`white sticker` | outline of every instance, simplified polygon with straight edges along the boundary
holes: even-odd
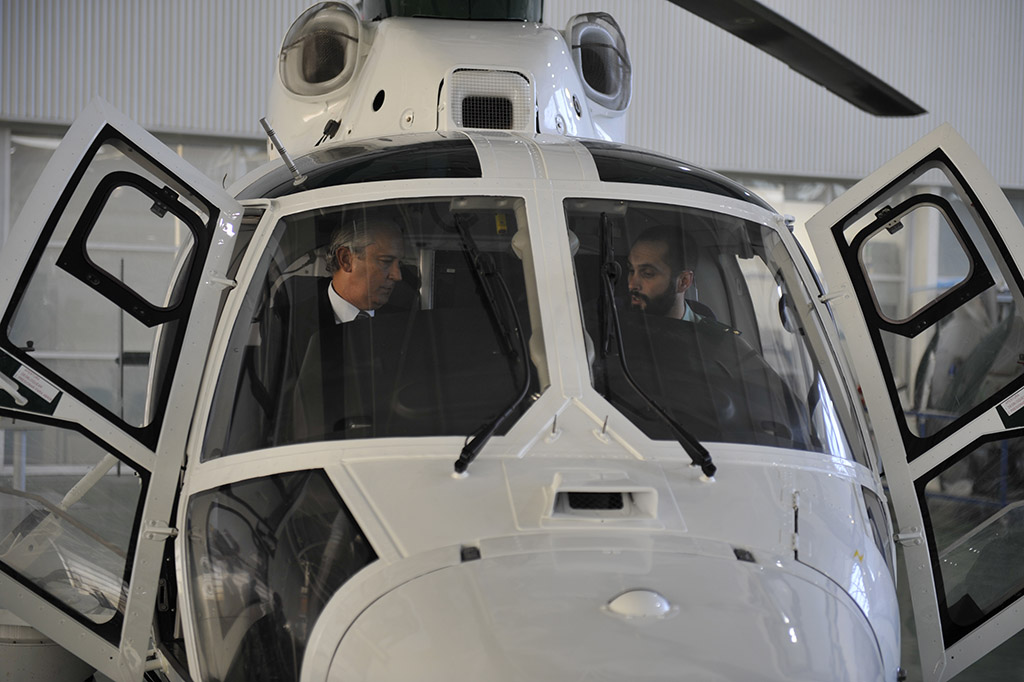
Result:
[[[1008,416],[1011,416],[1018,411],[1024,406],[1024,389],[1020,389],[1004,401],[1001,406]]]
[[[60,392],[55,386],[33,370],[23,365],[14,374],[14,378],[26,387],[44,399],[47,403],[51,402]]]

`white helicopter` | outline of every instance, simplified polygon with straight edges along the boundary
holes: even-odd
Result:
[[[266,128],[279,158],[224,191],[111,107],[97,100],[75,122],[45,170],[0,256],[0,428],[20,434],[24,456],[0,494],[0,607],[19,618],[20,643],[4,645],[4,663],[22,679],[82,680],[95,670],[115,680],[903,680],[894,554],[901,545],[908,569],[924,680],[947,680],[1024,627],[1020,469],[1014,457],[1024,421],[1024,380],[1014,339],[1022,333],[1024,228],[976,156],[948,125],[933,132],[823,210],[807,225],[828,286],[821,285],[785,219],[758,197],[722,176],[617,142],[630,98],[630,61],[620,30],[606,13],[579,14],[562,32],[541,24],[540,3],[441,3],[365,1],[358,7],[322,1],[301,14],[284,39]],[[400,274],[372,318],[337,325],[325,306],[339,226],[376,222],[397,225],[403,235]],[[751,0],[679,4],[770,48],[778,31],[817,50],[799,69],[875,113],[906,116],[921,109]],[[889,235],[925,225],[944,231],[962,253],[961,276],[940,292],[923,292],[906,311],[884,306],[887,281],[871,263],[872,249]],[[102,333],[116,337],[119,391],[103,391],[79,366],[36,351]],[[955,382],[942,382],[939,332],[983,301],[997,312],[978,333]],[[684,318],[659,315],[663,300],[637,282],[647,275],[636,245],[657,245]],[[142,257],[127,264],[105,261],[103,243],[126,236],[175,247],[173,268]],[[933,345],[911,391],[895,382],[891,346]],[[961,503],[945,484],[966,473],[999,489]],[[62,328],[61,307],[94,312],[97,330]]]

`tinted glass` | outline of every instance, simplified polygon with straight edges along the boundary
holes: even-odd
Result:
[[[304,649],[318,617],[328,600],[350,577],[377,558],[374,551],[322,470],[284,474],[231,484],[193,496],[189,502],[187,524],[188,578],[192,584],[193,605],[198,626],[199,662],[204,678],[230,682],[281,682],[298,680]]]
[[[589,150],[596,164],[601,181],[656,185],[706,192],[748,202],[768,210],[773,210],[769,205],[752,193],[728,178],[706,170],[694,167],[677,160],[648,152],[611,143],[581,140],[582,144]]]
[[[807,300],[788,252],[773,230],[735,217],[671,205],[592,199],[569,199],[565,207],[569,228],[580,240],[575,267],[586,329],[594,348],[593,385],[652,438],[674,439],[671,429],[644,398],[649,398],[699,440],[747,443],[822,452],[866,462],[852,422],[849,399],[827,383],[802,331],[812,321],[802,318],[795,302]],[[601,294],[607,270],[619,273],[608,297]]]
[[[411,145],[391,145],[389,141],[372,141],[364,146],[348,146],[315,153],[297,160],[297,167],[308,177],[300,186],[294,184],[294,177],[284,165],[267,174],[238,194],[239,200],[264,197],[272,198],[321,187],[366,182],[423,178],[480,177],[482,173],[475,147],[466,138],[438,139],[432,135],[431,140]]]
[[[469,435],[511,407],[525,391],[537,392],[537,378],[522,346],[531,334],[523,267],[511,240],[523,226],[521,200],[487,197],[393,201],[329,208],[288,216],[279,223],[247,293],[220,373],[204,455],[208,458],[297,442],[394,436]],[[379,260],[379,239],[351,258],[354,267],[378,268],[378,275],[364,274],[377,300],[360,303],[348,288],[353,276],[337,269],[338,252],[330,245],[340,226],[377,226],[390,225],[387,260]],[[373,310],[373,318],[338,319],[334,307],[343,296],[360,308]],[[514,419],[503,421],[497,433],[505,433]]]

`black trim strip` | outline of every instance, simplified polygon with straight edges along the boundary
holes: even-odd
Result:
[[[122,187],[133,187],[154,201],[153,212],[171,213],[185,224],[193,237],[193,249],[206,253],[209,243],[200,217],[178,200],[178,195],[168,187],[161,188],[143,177],[129,171],[117,171],[108,174],[98,184],[56,262],[57,266],[91,287],[149,328],[180,318],[181,300],[167,307],[154,305],[95,263],[88,254],[87,242],[113,192]],[[191,253],[188,275],[189,283],[198,276],[198,268],[192,267]]]
[[[871,308],[864,307],[865,317],[878,328],[910,339],[933,326],[970,300],[996,284],[984,263],[982,257],[950,203],[943,197],[931,194],[919,194],[911,197],[890,210],[883,213],[854,236],[848,247],[856,258],[859,278],[863,278],[866,290],[873,291],[869,277],[859,256],[861,247],[864,243],[893,222],[921,206],[933,206],[942,212],[962,247],[966,250],[971,265],[967,278],[947,291],[927,306],[902,322],[897,322],[886,318],[878,307],[877,300],[872,296],[875,306]]]

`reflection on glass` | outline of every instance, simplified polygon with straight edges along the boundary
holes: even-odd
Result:
[[[520,200],[484,197],[394,201],[328,208],[285,217],[278,226],[249,287],[221,370],[203,457],[208,458],[297,442],[395,436],[470,435],[511,406],[526,387],[538,392],[539,381],[521,346],[519,331],[529,340],[530,321],[521,251],[526,240],[513,249],[513,238],[523,227]],[[346,234],[363,235],[349,249]],[[504,433],[512,424],[508,418],[497,433]]]
[[[776,232],[735,217],[677,206],[593,199],[570,199],[565,202],[567,224],[580,243],[574,262],[586,329],[593,352],[592,370],[594,386],[647,434],[658,439],[673,439],[671,429],[630,383],[630,374],[642,391],[697,439],[788,447],[862,460],[863,446],[849,444],[858,432],[852,426],[848,402],[831,394],[801,330],[813,321],[802,319],[793,301],[804,298],[793,263]],[[611,300],[602,292],[607,272],[618,273]]]
[[[926,482],[923,497],[938,559],[940,609],[946,645],[950,645],[1024,592],[1024,567],[1020,560],[1024,547],[1024,437],[990,441],[971,451]]]
[[[143,488],[140,477],[126,464],[79,433],[42,424],[0,418],[1,452],[11,453],[0,475],[0,561],[61,603],[96,624],[106,624],[125,609],[133,525],[138,513]]]
[[[187,536],[188,569],[198,630],[199,662],[204,678],[233,682],[284,682],[298,679],[306,643],[320,613],[335,591],[360,569],[375,560],[377,556],[322,471],[307,471],[267,477],[228,485],[193,496],[188,505]]]

